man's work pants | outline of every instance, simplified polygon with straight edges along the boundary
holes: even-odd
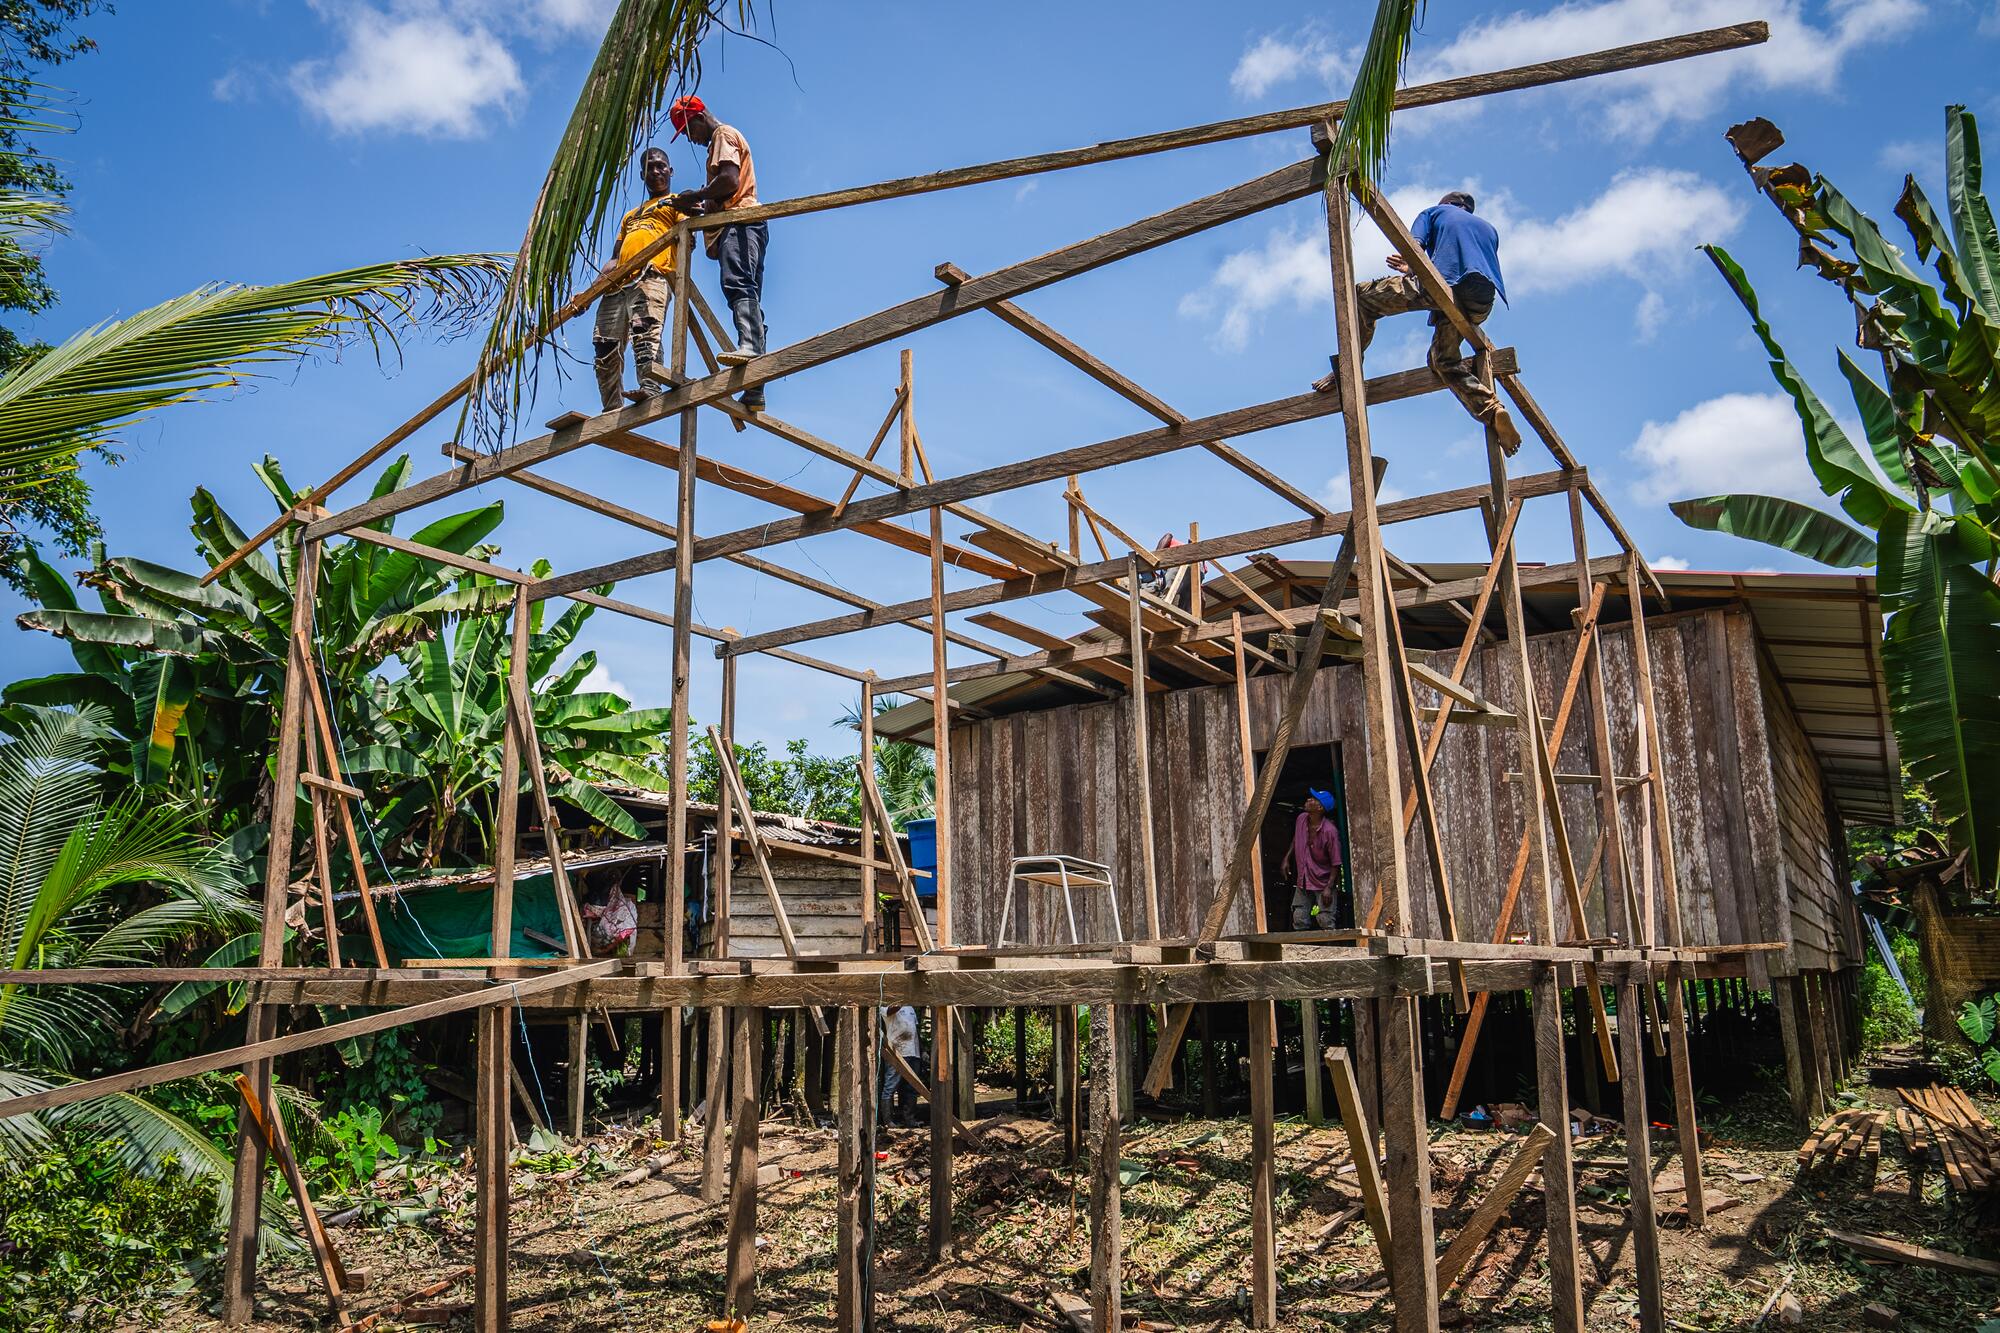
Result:
[[[761,356],[765,350],[765,328],[761,300],[768,229],[765,223],[728,225],[722,229],[716,256],[719,265],[721,290],[730,308],[740,348]]]
[[[660,362],[661,332],[673,296],[670,276],[649,271],[636,280],[601,297],[593,333],[594,364],[603,410],[610,411],[623,407],[622,388],[623,352],[628,341],[631,346],[640,389],[656,391],[663,387],[648,371]]]
[[[1358,284],[1356,290],[1363,348],[1371,343],[1376,322],[1381,316],[1428,310],[1433,333],[1426,362],[1476,419],[1490,424],[1501,405],[1495,392],[1462,355],[1462,339],[1454,326],[1435,306],[1414,275],[1396,274]],[[1491,312],[1497,293],[1491,281],[1481,274],[1469,274],[1452,288],[1455,302],[1473,325],[1483,324]]]

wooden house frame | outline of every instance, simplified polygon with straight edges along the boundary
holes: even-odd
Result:
[[[674,891],[659,963],[590,958],[580,930],[563,965],[283,967],[297,804],[274,802],[259,966],[192,975],[250,983],[249,1045],[1,1102],[0,1117],[217,1068],[238,1067],[267,1102],[274,1058],[355,1035],[467,1010],[479,1015],[475,1327],[507,1327],[509,1041],[516,1008],[652,1010],[663,1022],[662,1133],[682,1132],[682,1007],[698,1009],[709,1029],[708,1116],[704,1194],[726,1202],[728,1311],[755,1306],[758,1107],[754,1071],[766,1008],[803,1006],[838,1034],[837,1327],[872,1328],[873,1010],[884,1003],[931,1007],[943,1033],[960,1007],[1088,1006],[1092,1068],[1116,1071],[1130,1011],[1152,1007],[1162,1029],[1146,1085],[1158,1090],[1195,1004],[1251,1001],[1252,1326],[1278,1321],[1271,1000],[1352,1000],[1358,1040],[1330,1056],[1350,1134],[1385,1153],[1355,1152],[1402,1330],[1435,1330],[1452,1259],[1434,1237],[1417,1002],[1443,994],[1462,1012],[1497,992],[1532,992],[1538,1101],[1559,1118],[1534,1144],[1545,1184],[1551,1320],[1567,1333],[1585,1328],[1564,1058],[1563,992],[1580,997],[1607,1074],[1642,1063],[1649,1032],[1669,1059],[1690,1222],[1706,1218],[1682,983],[1742,974],[1778,943],[1691,943],[1683,919],[1684,877],[1670,821],[1639,819],[1640,792],[1668,801],[1645,603],[1665,592],[1522,379],[1516,356],[1469,323],[1385,199],[1315,155],[1233,188],[981,276],[940,264],[938,289],[724,370],[713,359],[723,331],[687,280],[696,229],[781,218],[1334,122],[1344,108],[1333,102],[767,204],[692,220],[670,238],[681,258],[666,369],[677,388],[616,412],[561,418],[543,435],[485,454],[447,446],[452,467],[396,491],[335,511],[333,494],[460,399],[468,379],[362,454],[210,573],[212,578],[290,524],[301,534],[297,606],[276,754],[276,788],[308,799],[317,868],[305,897],[330,898],[331,834],[361,793],[342,779],[310,648],[320,545],[338,538],[375,542],[513,584],[515,645],[500,789],[527,787],[550,822],[523,652],[532,603],[566,596],[672,630],[671,790],[686,791],[688,673],[695,638],[715,641],[723,670],[722,751],[735,730],[735,664],[752,652],[833,674],[863,689],[864,846],[887,821],[870,776],[872,696],[889,688],[927,703],[934,735],[956,734],[952,684],[1014,671],[1107,697],[1145,697],[1158,678],[1267,692],[1264,772],[1236,783],[1221,874],[1174,888],[1190,910],[1163,917],[1161,830],[1137,802],[1136,939],[1116,945],[998,951],[964,945],[954,833],[967,762],[958,739],[937,747],[937,911],[920,956],[803,953],[775,959],[684,958]],[[1332,388],[1191,420],[1013,303],[1025,293],[1272,207],[1315,196],[1325,202],[1338,355]],[[999,318],[1160,420],[1156,429],[934,478],[903,388],[876,444],[899,425],[896,467],[733,401],[743,391],[981,311]],[[1489,432],[1486,471],[1458,489],[1384,502],[1370,432],[1385,405],[1441,388],[1429,369],[1363,375],[1348,221],[1357,206],[1380,225],[1553,461],[1550,469],[1513,477]],[[1356,832],[1368,924],[1319,938],[1238,929],[1253,849],[1284,756],[1308,721],[1322,656],[1345,656],[1358,794],[1378,817]],[[1297,513],[1258,529],[1092,561],[985,516],[973,503],[1006,490],[1191,450],[1252,477]],[[426,547],[369,525],[499,478],[548,493],[668,543],[649,553],[547,577]],[[1506,883],[1457,880],[1428,757],[1462,724],[1488,725],[1513,756],[1517,809],[1492,817],[1523,851]],[[1319,540],[1341,544],[1316,604],[1254,607],[1214,622],[1144,591],[1139,576]],[[1401,107],[1478,98],[1762,43],[1766,25],[1748,23],[1402,90]],[[769,562],[763,548],[833,531],[855,531],[929,559],[929,597],[886,605]],[[722,558],[824,594],[850,609],[809,624],[745,635],[694,622],[695,566]],[[1119,1099],[1114,1077],[1096,1077],[1089,1096],[1092,1327],[1120,1329]],[[887,489],[829,500],[718,464],[700,452],[701,410],[774,435]],[[947,626],[947,614],[1060,592],[1089,599],[1116,631],[1108,641],[1014,651]],[[1338,416],[1351,493],[1338,511],[1233,448],[1233,436]],[[1645,1079],[1621,1079],[1642,1329],[1664,1333]],[[1384,545],[1394,523],[1457,511],[1482,515],[1490,543],[1473,577],[1411,580]],[[591,447],[619,451],[676,473],[672,518],[636,511],[536,470]],[[814,639],[895,623],[931,637],[932,669],[899,682],[799,651]],[[230,1323],[250,1318],[265,1142],[246,1133],[238,1159],[224,1298]],[[935,1256],[951,1248],[955,1041],[932,1049],[930,1244]],[[1522,593],[1564,587],[1582,610],[1559,700],[1542,697]],[[1527,505],[1565,507],[1574,559],[1534,570],[1517,563],[1512,537]],[[1468,633],[1446,666],[1411,659],[1399,612],[1457,605]],[[731,532],[698,533],[698,483],[759,495],[791,514]],[[494,939],[508,939],[520,813],[503,801],[495,842]],[[672,607],[660,611],[595,593],[600,584],[673,570]],[[174,969],[6,973],[5,983],[78,984],[171,979]],[[864,917],[878,878],[915,897],[894,839],[860,860]],[[300,1005],[389,1006],[364,1018],[279,1035],[280,1020]],[[1600,837],[1657,870],[1651,911],[1626,857],[1606,856],[1594,882],[1582,873],[1587,846]],[[1565,797],[1554,734],[1581,700],[1568,744],[1591,784]],[[1638,770],[1613,762],[1628,741],[1605,724],[1614,688],[1644,745]],[[1846,1000],[1833,982],[1780,989],[1779,1004],[1841,1010]],[[1123,710],[1138,770],[1157,741],[1148,709]],[[565,321],[653,256],[645,252],[591,285],[559,313]],[[1615,672],[1598,621],[1619,605],[1629,648]],[[763,881],[736,890],[775,898],[753,821],[740,825]],[[688,806],[674,802],[667,846],[688,845]],[[1586,509],[1612,534],[1615,551],[1590,552]],[[726,782],[717,818],[732,828],[744,794]],[[947,591],[946,562],[990,581]],[[1074,484],[1073,522],[1104,525]],[[967,545],[946,540],[946,515],[974,529]],[[1573,920],[1609,923],[1607,936],[1575,937]],[[675,443],[641,433],[671,418]],[[952,664],[953,645],[993,660]],[[1490,609],[1503,632],[1481,648]],[[921,514],[928,533],[893,521]]]

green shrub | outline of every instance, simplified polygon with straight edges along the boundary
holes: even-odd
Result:
[[[1871,950],[1860,980],[1859,998],[1864,1046],[1871,1048],[1914,1041],[1919,1036],[1916,1011],[1897,986],[1880,959]]]
[[[119,1322],[121,1313],[160,1302],[190,1285],[189,1265],[207,1256],[216,1239],[218,1203],[214,1185],[170,1170],[156,1178],[136,1176],[115,1165],[104,1143],[64,1134],[13,1172],[0,1172],[0,1331],[106,1329]]]
[[[1014,1078],[1016,1050],[1011,1012],[1000,1010],[990,1017],[981,1030],[979,1067],[986,1076],[1004,1082]],[[1053,1039],[1051,1026],[1045,1011],[1030,1009],[1024,1017],[1027,1070],[1032,1078],[1045,1078],[1050,1067]]]

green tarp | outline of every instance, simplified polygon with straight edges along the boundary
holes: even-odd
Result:
[[[493,890],[491,886],[447,886],[377,900],[380,928],[391,967],[413,958],[493,958],[491,925]],[[523,876],[515,881],[510,957],[531,958],[559,956],[565,951],[525,934],[529,929],[551,940],[563,940],[563,930],[554,896],[552,875]],[[359,914],[344,923],[353,934],[342,932],[343,959],[361,961],[369,959],[372,950]]]

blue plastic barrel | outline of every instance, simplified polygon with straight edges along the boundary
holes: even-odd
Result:
[[[935,873],[937,861],[936,846],[936,819],[909,820],[905,830],[909,841],[909,861],[912,869]],[[929,900],[935,897],[935,877],[916,881],[920,899]]]

